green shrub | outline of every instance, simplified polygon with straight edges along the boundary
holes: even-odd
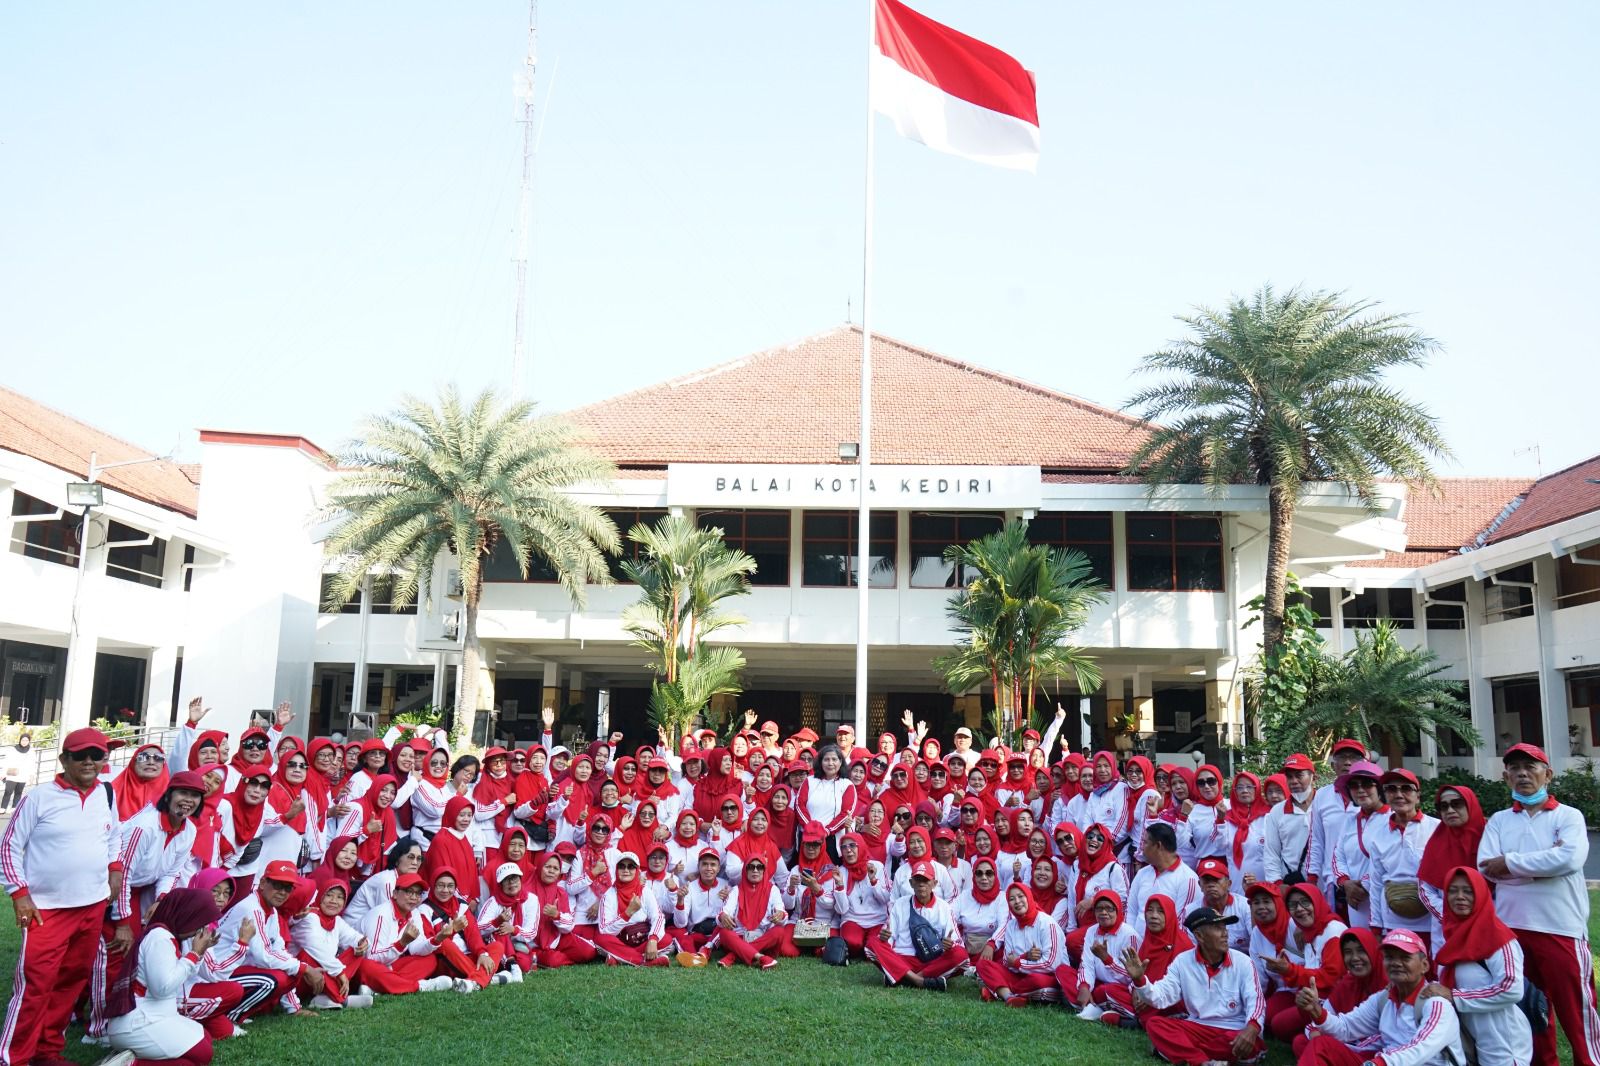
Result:
[[[1583,815],[1587,826],[1600,828],[1600,778],[1596,778],[1595,765],[1591,759],[1583,758],[1555,777],[1548,789],[1562,802],[1578,809]]]

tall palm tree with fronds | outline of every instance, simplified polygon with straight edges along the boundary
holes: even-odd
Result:
[[[1104,586],[1094,578],[1092,564],[1082,552],[1029,543],[1027,523],[1016,521],[969,544],[948,546],[944,558],[961,569],[965,583],[946,610],[960,638],[955,650],[933,661],[950,691],[958,692],[988,681],[994,694],[998,732],[1011,734],[1020,720],[1024,727],[1033,723],[1036,691],[1051,678],[1071,677],[1085,694],[1099,687],[1102,673],[1091,656],[1067,642],[1085,621],[1091,608],[1105,599]]]
[[[1164,375],[1166,380],[1136,393],[1126,404],[1156,424],[1125,467],[1151,485],[1201,482],[1217,491],[1239,482],[1267,487],[1269,507],[1268,559],[1263,620],[1265,658],[1270,662],[1283,639],[1285,586],[1296,507],[1307,482],[1337,482],[1372,507],[1379,479],[1390,478],[1436,489],[1430,458],[1451,455],[1430,412],[1383,382],[1392,368],[1421,365],[1437,345],[1400,316],[1376,311],[1376,302],[1346,300],[1342,294],[1293,290],[1280,294],[1265,285],[1248,300],[1235,297],[1222,312],[1205,308],[1179,318],[1193,334],[1143,358],[1141,372]]]
[[[618,549],[616,525],[602,510],[575,500],[568,492],[574,485],[609,481],[616,471],[609,461],[581,446],[571,425],[552,417],[537,417],[531,401],[502,402],[491,388],[465,406],[453,385],[442,392],[436,404],[408,395],[394,413],[367,418],[359,438],[340,459],[343,472],[330,488],[328,513],[337,523],[326,541],[325,552],[341,566],[327,592],[330,607],[350,601],[370,572],[393,574],[393,601],[400,605],[429,594],[435,561],[446,552],[456,557],[465,611],[462,673],[455,718],[456,730],[470,738],[476,713],[481,652],[477,633],[485,561],[503,541],[524,577],[535,558],[547,562],[575,605],[583,605],[586,583],[609,583],[606,555]]]
[[[635,637],[633,644],[650,652],[659,677],[652,684],[651,717],[674,744],[715,695],[740,692],[739,677],[746,662],[737,647],[708,643],[706,637],[722,629],[743,624],[744,619],[721,608],[722,600],[750,593],[749,575],[756,570],[756,561],[744,551],[728,548],[721,528],[701,528],[684,516],[667,516],[652,526],[637,524],[627,536],[642,548],[638,559],[622,562],[624,575],[639,586],[641,598],[623,611],[622,626]]]

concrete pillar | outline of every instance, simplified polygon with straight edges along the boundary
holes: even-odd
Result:
[[[1557,562],[1553,556],[1545,555],[1534,560],[1534,606],[1539,636],[1539,657],[1541,713],[1545,737],[1545,750],[1555,763],[1557,771],[1565,768],[1572,760],[1569,732],[1570,711],[1568,686],[1553,657],[1554,612],[1556,608],[1557,582]]]
[[[1423,651],[1428,650],[1428,633],[1423,593],[1414,589],[1408,593],[1401,589],[1391,589],[1389,593],[1391,598],[1409,594],[1412,598],[1412,613],[1414,621],[1416,638],[1416,647]],[[1420,754],[1421,764],[1424,769],[1436,774],[1439,768],[1439,753],[1436,739],[1423,732],[1420,736]]]
[[[569,672],[568,687],[568,706],[574,708],[582,708],[585,703],[585,692],[583,674],[576,669]]]
[[[543,671],[543,683],[541,712],[543,707],[549,707],[555,709],[559,718],[563,708],[560,687],[561,682],[559,662],[551,661],[546,661],[542,663]]]
[[[396,699],[397,670],[390,668],[385,668],[382,672],[382,687],[380,699],[380,707],[381,715],[385,721],[392,714]]]
[[[105,579],[107,520],[91,512],[87,520],[76,582],[63,687],[61,733],[87,725],[95,715],[92,702],[103,608],[100,592]]]
[[[144,709],[143,724],[147,727],[160,727],[172,724],[174,715],[173,700],[173,691],[177,668],[178,649],[176,645],[167,644],[152,649],[147,668],[147,682]]]
[[[1473,724],[1485,741],[1475,747],[1473,759],[1473,773],[1483,777],[1498,778],[1501,771],[1500,754],[1501,746],[1497,728],[1492,682],[1477,665],[1482,662],[1485,601],[1483,582],[1470,578],[1465,581],[1465,632],[1468,650],[1468,690]]]
[[[363,580],[360,594],[359,635],[354,666],[354,677],[351,698],[351,713],[360,713],[366,711],[367,699],[367,651],[371,612],[371,578],[369,574]]]
[[[1154,733],[1155,729],[1154,707],[1151,675],[1142,671],[1135,674],[1133,678],[1133,697],[1132,710],[1136,712],[1138,719],[1137,729],[1142,734]]]

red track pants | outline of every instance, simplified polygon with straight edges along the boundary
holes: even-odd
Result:
[[[34,1058],[60,1058],[65,1045],[65,1031],[75,1005],[86,989],[100,937],[106,903],[102,901],[79,908],[39,909],[41,921],[22,931],[20,948],[13,981],[13,990],[0,1040],[0,1065],[24,1066]]]
[[[1199,1065],[1212,1060],[1235,1061],[1232,1048],[1237,1032],[1186,1020],[1160,1015],[1149,1015],[1145,1020],[1145,1029],[1156,1051],[1173,1063]],[[1259,1054],[1263,1047],[1258,1037],[1249,1058]]]
[[[1071,976],[1070,984],[1064,988],[1055,972],[1024,972],[1012,970],[999,959],[980,959],[975,964],[978,978],[992,994],[997,994],[1002,987],[1014,995],[1023,995],[1038,1001],[1059,1001],[1067,988],[1075,989],[1077,985],[1077,974],[1068,967],[1064,967]]]
[[[798,957],[799,951],[793,942],[792,927],[787,925],[773,926],[768,931],[752,941],[734,930],[722,929],[716,939],[716,943],[741,963],[751,964],[759,954],[773,957]]]
[[[959,969],[968,962],[968,955],[962,944],[956,944],[939,956],[925,963],[914,956],[909,957],[898,954],[888,945],[879,940],[874,949],[876,962],[893,983],[898,984],[907,974],[915,972],[928,979],[945,976]]]
[[[1574,1066],[1597,1066],[1600,1062],[1600,1017],[1597,1013],[1592,955],[1588,939],[1517,929],[1515,933],[1524,953],[1526,978],[1545,994],[1551,1006],[1552,1020],[1543,1033],[1533,1035],[1535,1063],[1557,1063],[1556,1026],[1557,1020],[1571,1045]]]

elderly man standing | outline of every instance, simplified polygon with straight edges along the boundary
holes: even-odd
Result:
[[[64,1063],[65,1030],[75,1004],[86,990],[108,901],[121,895],[120,829],[111,790],[97,780],[113,745],[99,729],[83,728],[69,733],[60,747],[61,774],[26,794],[0,841],[0,880],[11,897],[22,940],[13,991],[0,1044],[0,1066],[55,1066]]]
[[[1591,951],[1587,936],[1589,901],[1583,874],[1588,847],[1584,818],[1577,809],[1560,803],[1547,792],[1553,773],[1547,755],[1536,745],[1519,743],[1508,749],[1503,758],[1504,776],[1512,791],[1513,805],[1489,818],[1478,849],[1477,863],[1484,876],[1496,885],[1495,908],[1503,922],[1515,932],[1524,954],[1527,980],[1544,992],[1572,1047],[1574,1066],[1596,1066],[1600,1061],[1600,1017],[1597,1013]],[[1534,1034],[1535,1062],[1556,1063],[1555,1025]]]
[[[1204,906],[1194,909],[1183,922],[1196,942],[1196,948],[1173,959],[1164,977],[1153,983],[1146,979],[1146,966],[1132,946],[1125,951],[1121,961],[1132,982],[1136,1002],[1144,1001],[1159,1011],[1182,1004],[1184,1018],[1150,1014],[1143,1022],[1156,1052],[1167,1062],[1196,1066],[1216,1062],[1251,1062],[1263,1055],[1262,1033],[1266,1008],[1257,973],[1248,956],[1229,948],[1229,927],[1239,919]]]

